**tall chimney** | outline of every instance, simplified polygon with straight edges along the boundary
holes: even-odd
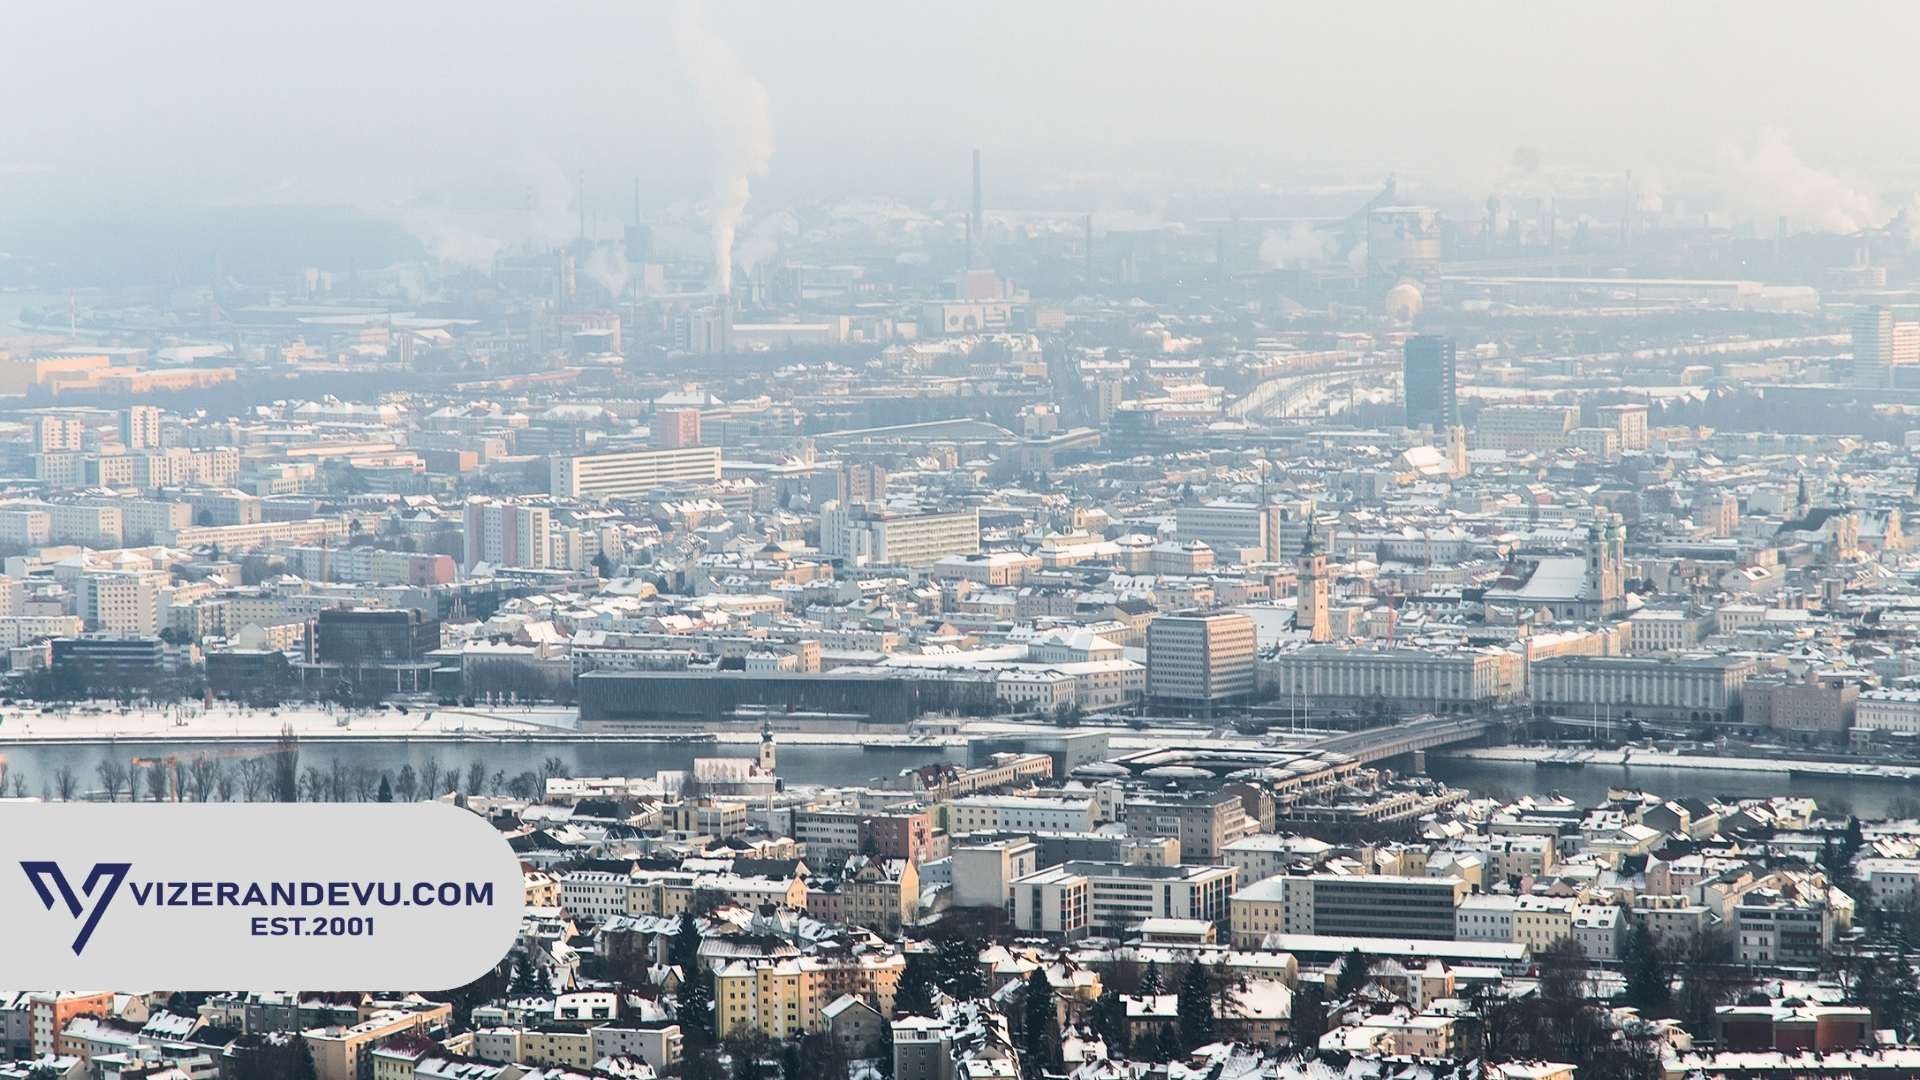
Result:
[[[1093,243],[1094,239],[1093,224],[1093,217],[1091,213],[1085,216],[1084,252],[1086,284],[1089,291],[1093,288],[1095,276],[1094,271],[1094,258]]]
[[[976,147],[972,152],[972,177],[973,181],[971,214],[969,220],[969,256],[971,265],[972,259],[977,253],[974,249],[976,245],[984,245],[984,235],[982,171],[981,151]]]

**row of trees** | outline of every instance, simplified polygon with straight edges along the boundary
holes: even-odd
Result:
[[[46,800],[69,801],[95,792],[109,802],[124,801],[321,802],[409,802],[455,795],[506,795],[529,800],[541,798],[550,779],[570,775],[562,759],[548,756],[539,767],[509,776],[504,770],[489,770],[483,761],[471,761],[464,771],[429,756],[418,770],[406,762],[397,771],[334,761],[327,766],[301,765],[298,742],[285,733],[274,748],[257,757],[230,758],[211,753],[153,758],[107,756],[97,762],[91,776],[92,787],[70,764],[58,765],[40,790]],[[0,759],[0,792],[25,797],[31,789],[29,778]]]

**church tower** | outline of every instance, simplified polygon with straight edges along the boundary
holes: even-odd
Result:
[[[1297,565],[1296,607],[1295,628],[1307,632],[1309,641],[1322,642],[1330,640],[1329,593],[1325,555],[1321,552],[1312,514],[1307,521],[1306,536]]]
[[[770,775],[775,772],[777,759],[776,746],[770,721],[763,723],[758,755],[758,766],[761,772]]]

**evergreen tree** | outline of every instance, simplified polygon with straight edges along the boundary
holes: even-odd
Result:
[[[1052,1057],[1051,1049],[1052,1031],[1056,1022],[1056,1009],[1052,988],[1043,967],[1036,967],[1029,975],[1023,991],[1021,1022],[1021,1036],[1029,1073],[1037,1074]]]
[[[1355,947],[1343,960],[1335,982],[1334,994],[1337,999],[1347,999],[1366,987],[1370,981],[1369,965],[1366,958],[1359,949]]]
[[[1328,1030],[1324,987],[1317,983],[1303,983],[1296,991],[1293,998],[1289,1029],[1291,1045],[1298,1051],[1310,1051],[1317,1048],[1321,1037]]]
[[[1110,1057],[1118,1058],[1126,1054],[1128,1046],[1127,1013],[1126,1000],[1115,987],[1106,986],[1091,1010],[1093,1027],[1104,1042]]]
[[[1164,993],[1164,983],[1156,962],[1150,961],[1141,978],[1139,991],[1141,995],[1156,995]]]
[[[530,950],[519,955],[510,989],[511,994],[531,994],[536,992],[536,968]]]
[[[908,956],[895,996],[895,1015],[933,1015],[933,959],[923,953],[913,953]]]
[[[394,801],[394,795],[393,786],[388,775],[383,772],[375,801],[382,803],[390,803]]]
[[[1670,1000],[1670,984],[1666,963],[1654,935],[1638,921],[1628,925],[1623,944],[1623,963],[1625,982],[1624,1000],[1646,1016],[1651,1016],[1666,1008]]]
[[[282,1075],[288,1080],[317,1080],[317,1072],[310,1045],[305,1038],[296,1033],[290,1040],[284,1060],[286,1069]]]
[[[1177,1012],[1180,1042],[1184,1050],[1190,1050],[1213,1041],[1215,1019],[1212,982],[1204,966],[1196,962],[1187,964],[1177,994]]]
[[[984,989],[979,963],[979,940],[959,930],[948,930],[936,938],[936,979],[941,989],[955,998],[966,999],[979,996]]]
[[[669,950],[669,961],[679,968],[681,977],[676,1012],[685,1040],[704,1049],[711,1041],[714,1033],[712,974],[699,957],[702,938],[695,916],[689,912],[683,913]]]
[[[1158,1035],[1154,1060],[1164,1062],[1173,1061],[1184,1056],[1185,1050],[1180,1044],[1179,1032],[1174,1025],[1162,1025]]]
[[[880,1034],[875,1056],[875,1064],[881,1076],[886,1080],[892,1080],[895,1076],[895,1060],[894,1056],[895,1042],[891,1022],[883,1022],[880,1026]]]

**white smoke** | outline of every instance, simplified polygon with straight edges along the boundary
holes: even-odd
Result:
[[[1329,261],[1335,252],[1331,233],[1316,229],[1312,224],[1305,222],[1294,222],[1285,227],[1270,229],[1263,235],[1259,250],[1259,259],[1267,266],[1275,269],[1304,267],[1323,264]]]
[[[414,206],[400,211],[400,223],[407,232],[419,241],[430,257],[443,266],[464,269],[484,269],[491,266],[498,252],[505,246],[503,242],[485,231],[459,220],[456,214],[442,207]]]
[[[1728,140],[1717,147],[1716,162],[1728,208],[1735,217],[1770,227],[1779,215],[1787,216],[1792,229],[1848,234],[1884,223],[1891,214],[1876,197],[1841,176],[1817,168],[1801,160],[1782,131],[1767,128],[1746,142]]]
[[[1651,166],[1640,166],[1632,172],[1632,188],[1635,212],[1641,214],[1658,214],[1664,211],[1667,190],[1664,177],[1659,169]]]
[[[676,9],[673,33],[676,45],[712,133],[714,154],[713,234],[714,284],[717,292],[730,293],[734,239],[749,200],[751,179],[765,174],[773,151],[768,96],[763,85],[752,76],[733,49],[707,26],[699,0],[681,0]]]
[[[577,231],[576,185],[550,157],[531,153],[519,163],[518,178],[526,187],[526,226],[529,242],[538,248],[563,242]]]
[[[624,296],[630,278],[623,240],[615,239],[595,243],[582,268],[586,274],[605,289],[612,300],[618,301]]]

